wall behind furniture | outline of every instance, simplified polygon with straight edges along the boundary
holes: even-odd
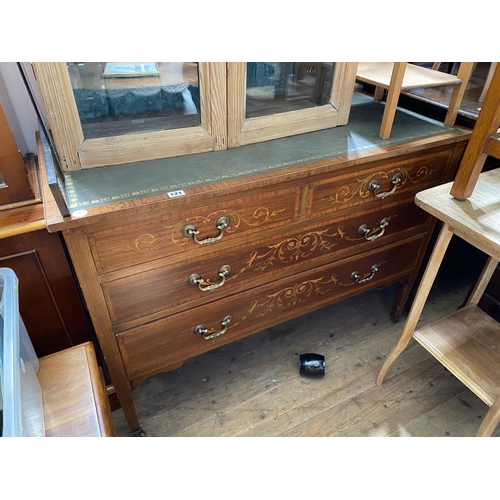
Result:
[[[23,157],[28,153],[37,154],[35,134],[38,129],[38,119],[24,82],[16,62],[0,62],[0,101],[16,143]]]

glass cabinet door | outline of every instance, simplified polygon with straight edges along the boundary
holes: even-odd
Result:
[[[228,148],[347,124],[355,83],[356,63],[310,62],[249,62],[245,63],[228,63]]]
[[[150,132],[188,127],[195,127],[201,125],[200,114],[199,80],[198,64],[194,63],[172,62],[119,63],[81,62],[72,62],[67,65],[76,104],[84,136],[87,139],[141,132]]]
[[[225,63],[165,62],[68,62],[64,63],[33,63],[33,67],[48,116],[52,133],[63,170],[71,170],[177,156],[194,153],[225,149],[227,142],[226,76]]]

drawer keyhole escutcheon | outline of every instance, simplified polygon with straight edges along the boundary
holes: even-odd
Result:
[[[371,274],[368,276],[362,279],[360,274],[356,271],[354,271],[351,275],[351,279],[352,279],[358,284],[363,284],[370,281],[374,277],[376,272],[379,270],[379,266],[375,264],[371,268]]]
[[[365,224],[361,225],[358,229],[358,233],[364,235],[365,239],[368,241],[372,241],[384,235],[385,229],[389,224],[389,218],[383,218],[379,223],[379,227],[381,231],[371,235],[369,235],[370,231],[368,228],[367,224]]]
[[[214,332],[209,334],[207,328],[202,324],[197,326],[192,330],[196,334],[202,335],[203,339],[208,340],[213,339],[224,334],[226,331],[228,326],[233,319],[234,316],[228,315],[223,318],[221,323],[223,327],[222,331]]]
[[[221,281],[219,283],[215,283],[208,285],[202,285],[206,282],[200,275],[195,273],[190,275],[187,279],[187,283],[191,285],[197,285],[201,291],[212,291],[224,285],[227,276],[231,272],[231,268],[229,265],[225,265],[220,268],[218,275],[221,277]]]
[[[226,216],[222,216],[217,220],[216,227],[220,232],[219,236],[214,237],[210,237],[203,240],[198,240],[196,235],[200,234],[195,225],[191,224],[186,225],[182,230],[183,236],[187,238],[192,237],[194,241],[198,244],[203,245],[209,245],[219,240],[223,237],[225,229],[230,225],[230,219]]]
[[[402,176],[399,172],[392,177],[391,182],[393,184],[393,188],[389,191],[380,193],[377,193],[377,191],[380,187],[377,180],[373,179],[368,185],[368,190],[373,191],[374,195],[379,198],[383,199],[388,196],[394,193],[396,189],[398,184],[402,181]]]

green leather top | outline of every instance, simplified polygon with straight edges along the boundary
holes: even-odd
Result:
[[[398,108],[390,138],[383,140],[378,137],[384,105],[362,96],[354,96],[348,125],[221,151],[195,154],[180,157],[138,162],[83,170],[65,173],[66,197],[70,211],[89,208],[134,198],[180,190],[188,191],[190,187],[321,160],[440,135],[457,129],[402,109]]]

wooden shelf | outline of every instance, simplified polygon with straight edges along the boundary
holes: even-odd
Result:
[[[408,90],[425,87],[425,88],[436,87],[447,85],[455,85],[461,83],[461,80],[456,76],[443,72],[433,70],[408,63],[406,69],[401,87],[403,91]],[[361,62],[358,64],[357,79],[367,83],[389,89],[390,85],[394,63],[388,62],[385,63]]]
[[[445,184],[417,193],[415,200],[416,204],[429,213],[449,225],[453,233],[497,260],[500,260],[500,229],[498,221],[500,221],[500,168],[486,172],[481,173],[474,189],[473,195],[469,198],[464,200],[459,200],[450,195],[451,183]]]
[[[488,405],[492,406],[495,401],[500,398],[500,325],[492,318],[476,306],[471,305],[438,322],[415,331],[413,335],[416,341],[428,351],[455,376]]]

